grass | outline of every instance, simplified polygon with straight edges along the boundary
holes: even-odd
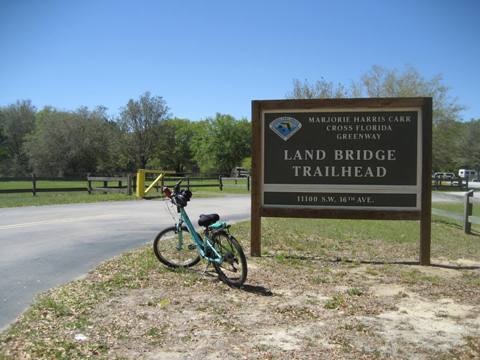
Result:
[[[248,194],[249,192],[247,189],[247,178],[243,178],[238,180],[223,180],[223,189],[221,192],[218,186],[219,183],[218,180],[204,180],[200,181],[194,180],[191,181],[192,185],[198,184],[205,185],[215,185],[217,186],[205,187],[197,187],[193,186],[191,190],[195,193],[209,193],[220,194],[224,193],[243,194]],[[181,186],[186,186],[185,181]]]
[[[439,203],[433,203],[432,207],[435,208],[439,209],[453,212],[458,213],[458,214],[463,216],[464,212],[464,206],[463,202],[442,203],[438,202]],[[476,216],[480,216],[480,204],[475,203],[473,206],[473,215]]]
[[[284,261],[294,262],[295,257],[312,256],[334,259],[338,257],[352,261],[360,260],[371,261],[393,261],[400,260],[417,261],[419,256],[419,221],[413,221],[342,220],[338,219],[286,219],[264,218],[262,222],[262,254],[271,255],[280,262]],[[473,257],[480,260],[480,226],[472,226],[474,234],[464,234],[460,226],[452,220],[434,218],[432,225],[432,258],[443,258],[456,259]],[[235,225],[234,232],[239,239],[250,239],[249,222]]]
[[[342,307],[345,303],[345,298],[343,294],[335,294],[328,300],[327,301],[324,306],[327,309],[333,310],[334,309],[338,309]]]
[[[74,181],[52,180],[40,180],[36,181],[36,185],[37,189],[62,188],[69,188],[76,187],[80,188],[83,187],[87,190],[88,185],[87,181]],[[15,189],[32,189],[32,181],[0,181],[0,190]],[[92,182],[92,187],[99,187],[103,186],[103,182]],[[114,183],[116,187],[119,183]]]
[[[36,197],[30,193],[0,194],[0,208],[12,207],[45,205],[79,203],[89,203],[105,201],[115,201],[136,200],[135,194],[130,196],[122,193],[92,193],[90,196],[85,189],[85,192],[37,192]],[[192,190],[195,197],[203,197],[224,196],[230,194],[248,194],[246,187],[246,180],[239,180],[237,185],[232,179],[225,182],[224,192],[217,187],[193,187]],[[56,188],[83,187],[87,188],[87,181],[37,181],[37,189]],[[32,183],[28,181],[0,181],[0,189],[32,189]],[[218,180],[205,180],[203,181],[195,181],[195,184],[218,184]],[[155,189],[146,196],[161,197],[161,193]],[[103,186],[103,182],[93,182],[92,187],[99,187]],[[174,184],[167,183],[169,186]]]
[[[113,193],[101,194],[103,193],[95,193],[90,195],[86,192],[53,192],[51,193],[37,193],[36,197],[29,193],[7,194],[0,194],[0,208],[30,206],[78,203],[89,203],[105,201],[117,201],[134,200],[136,196],[132,195],[130,196],[125,194]]]

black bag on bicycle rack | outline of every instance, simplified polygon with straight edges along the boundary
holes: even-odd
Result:
[[[182,207],[186,207],[192,196],[192,192],[189,190],[184,189],[179,193],[176,195],[175,196],[175,201],[177,205]]]

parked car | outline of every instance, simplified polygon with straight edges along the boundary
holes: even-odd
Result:
[[[450,180],[454,178],[455,176],[455,174],[450,172],[435,172],[433,176],[434,179],[445,180]]]

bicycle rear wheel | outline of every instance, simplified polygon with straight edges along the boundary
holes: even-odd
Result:
[[[221,264],[213,263],[214,267],[220,278],[223,281],[227,284],[234,287],[238,287],[242,286],[246,279],[247,275],[247,262],[242,247],[233,236],[223,231],[221,231],[214,235],[213,239],[213,245],[222,257],[223,261]]]
[[[153,249],[155,254],[159,261],[168,266],[173,268],[186,267],[191,267],[198,263],[200,259],[195,242],[192,236],[189,232],[187,226],[182,226],[179,232],[175,226],[173,226],[164,230],[157,235],[153,243]]]

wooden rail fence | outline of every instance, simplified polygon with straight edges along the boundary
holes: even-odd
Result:
[[[111,192],[125,192],[131,195],[132,191],[132,179],[130,175],[123,177],[97,177],[87,176],[87,178],[66,178],[44,177],[38,177],[34,174],[30,177],[0,178],[0,182],[28,182],[32,185],[28,187],[5,189],[0,189],[0,194],[30,193],[34,196],[42,192],[75,192],[88,191],[89,194],[96,191]],[[55,181],[68,182],[83,182],[85,186],[58,186],[39,187],[39,182],[46,182],[44,181],[57,182]],[[103,187],[94,187],[92,182],[103,182]],[[108,182],[118,182],[118,186],[108,186]]]
[[[89,176],[87,177],[88,187],[88,193],[90,194],[97,191],[106,193],[107,192],[125,192],[129,195],[133,194],[132,193],[132,175],[128,175],[125,177],[99,177]],[[103,187],[93,187],[91,182],[103,182]],[[109,186],[108,183],[110,182],[116,182],[119,184],[116,186]],[[125,186],[122,184],[126,184]]]
[[[27,188],[7,189],[0,189],[0,194],[25,193],[32,193],[33,196],[40,192],[68,192],[85,191],[87,187],[69,187],[53,188],[51,187],[39,188],[37,183],[40,181],[73,181],[71,182],[85,181],[85,179],[75,178],[67,178],[69,179],[62,178],[42,177],[38,177],[33,173],[31,177],[4,178],[0,178],[0,181],[7,182],[13,182],[18,181],[27,182],[31,182],[31,187]]]
[[[0,178],[0,182],[28,182],[32,185],[19,186],[19,188],[12,188],[0,189],[0,194],[26,193],[30,193],[34,196],[42,192],[77,192],[86,191],[90,194],[97,192],[124,192],[131,195],[136,188],[135,175],[119,176],[92,176],[88,175],[86,178],[68,178],[38,177],[34,174],[30,177]],[[199,177],[167,177],[163,178],[159,184],[154,187],[158,193],[162,186],[172,186],[182,178],[184,181],[183,186],[189,188],[200,188],[215,187],[222,191],[226,188],[234,187],[243,188],[250,192],[251,181],[250,177],[227,177],[221,176]],[[68,186],[69,184],[63,187],[51,183],[48,187],[38,183],[48,181],[77,182],[76,186]],[[78,186],[80,181],[86,186]],[[104,186],[98,186],[99,181]]]
[[[244,188],[245,184],[242,184],[243,181],[246,181],[246,186],[247,191],[250,191],[250,176],[245,176],[247,177],[221,177],[219,178],[220,182],[220,190],[223,190],[224,187],[237,187]],[[229,183],[225,183],[225,181],[229,181],[229,180],[234,182],[233,184]]]
[[[473,216],[473,202],[471,202],[472,197],[473,199],[474,190],[470,190],[465,194],[464,205],[464,214],[462,215],[452,212],[440,209],[432,208],[432,214],[435,215],[450,218],[458,221],[463,222],[463,229],[466,234],[471,234],[471,223],[475,224],[480,225],[480,217]]]

